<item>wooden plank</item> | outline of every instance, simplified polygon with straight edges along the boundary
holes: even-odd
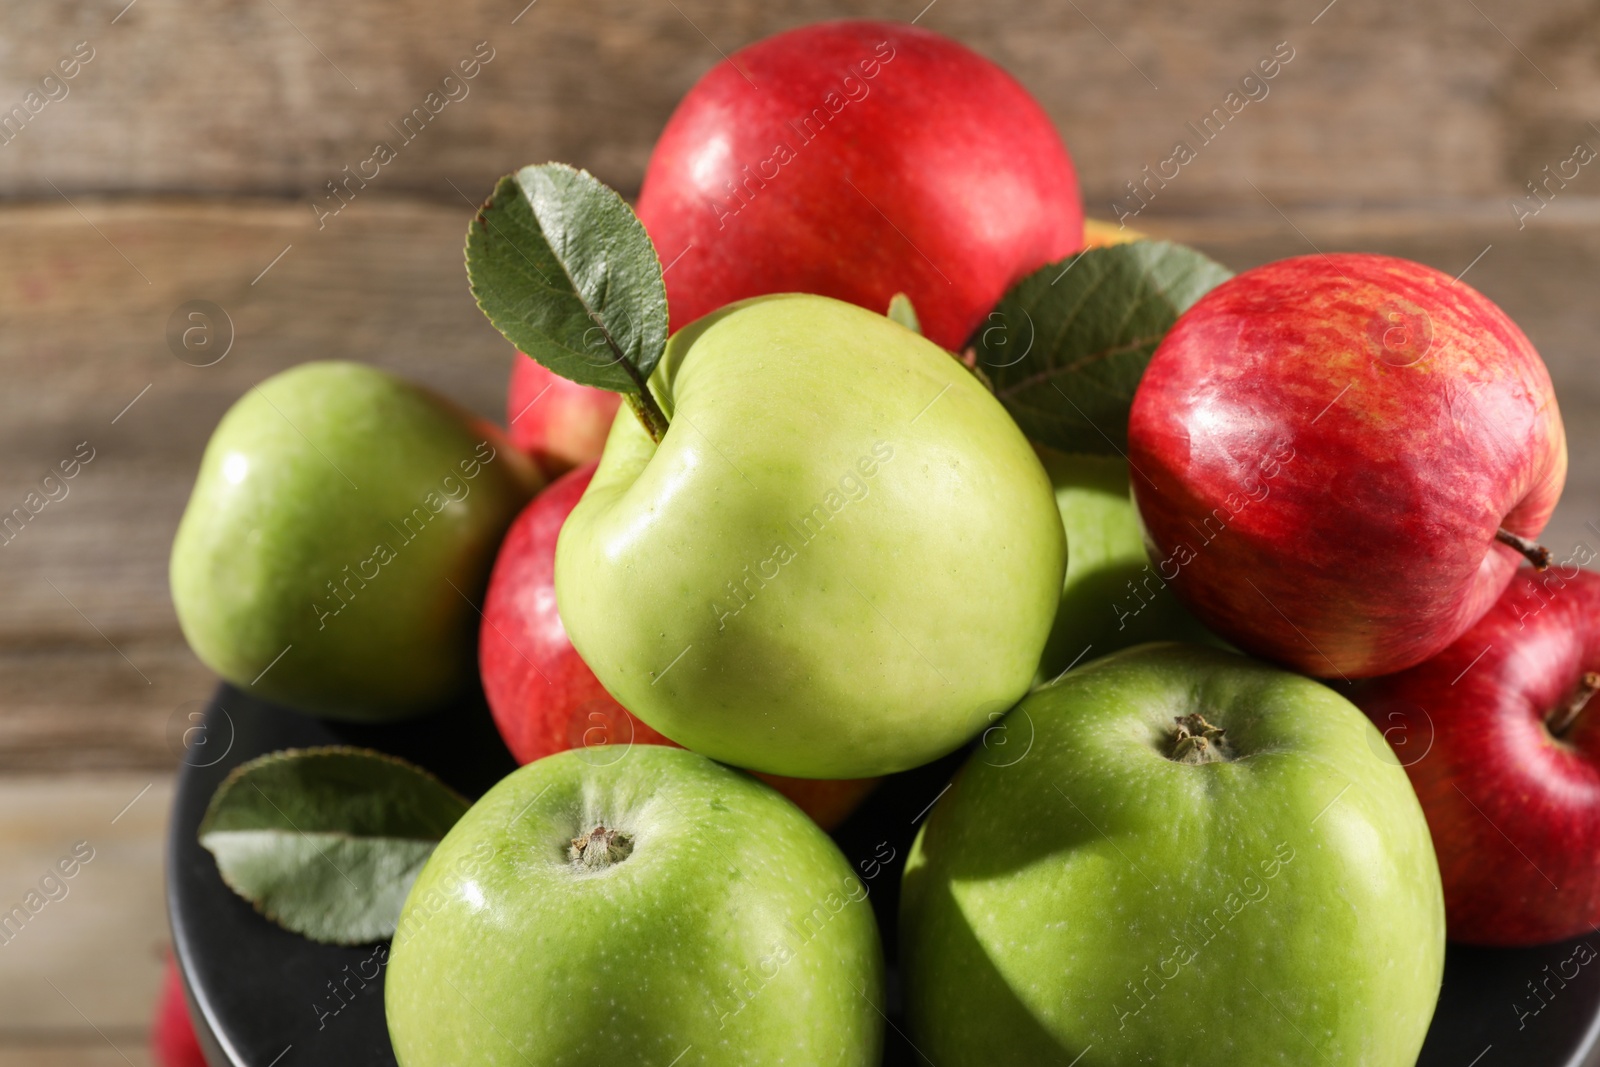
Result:
[[[95,56],[0,149],[0,195],[51,197],[95,191],[268,193],[311,200],[348,165],[359,163],[482,41],[494,56],[374,180],[374,191],[454,201],[450,180],[476,198],[513,166],[554,158],[582,164],[625,190],[636,190],[651,146],[679,96],[723,53],[807,21],[864,14],[843,0],[812,0],[798,7],[745,0],[539,0],[459,0],[443,20],[432,3],[359,0],[335,6],[300,0],[261,5],[112,0],[93,9],[5,0],[6,62],[0,69],[0,109],[7,113],[83,40]],[[1589,125],[1600,76],[1588,46],[1600,31],[1600,11],[1581,0],[1390,3],[1236,0],[1203,6],[1181,1],[957,4],[908,0],[871,11],[951,34],[1003,64],[1039,97],[1075,152],[1090,202],[1098,211],[1186,139],[1199,155],[1160,196],[1160,213],[1186,213],[1259,198],[1251,181],[1276,202],[1422,202],[1521,195],[1525,183],[1569,156],[1575,140],[1599,137]],[[1202,146],[1186,125],[1201,122],[1280,41],[1295,53],[1259,100],[1242,105],[1213,144]]]
[[[0,1064],[121,1062],[95,1028],[130,1057],[143,1051],[144,1034],[159,988],[168,933],[163,895],[162,859],[166,819],[172,796],[172,776],[122,773],[91,776],[0,776],[0,914],[26,903],[31,891],[43,905],[24,922],[0,929],[6,938],[0,948]],[[84,859],[62,880],[58,864]]]
[[[97,1034],[92,1040],[76,1037],[58,1044],[38,1044],[10,1047],[0,1046],[0,1067],[131,1067],[144,1067],[152,1062],[143,1033],[129,1035],[115,1034],[102,1041]]]

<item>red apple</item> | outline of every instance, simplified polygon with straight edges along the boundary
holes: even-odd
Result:
[[[1243,273],[1207,294],[1179,319],[1151,360],[1133,401],[1128,436],[1134,493],[1157,571],[1202,622],[1237,647],[1319,677],[1358,677],[1390,673],[1423,661],[1459,637],[1495,601],[1548,519],[1564,483],[1568,460],[1564,432],[1547,370],[1527,338],[1496,305],[1468,286],[1422,264],[1378,255],[1340,254],[1283,260]]]
[[[1484,617],[1441,653],[1405,672],[1359,684],[1353,697],[1393,745],[1423,805],[1442,872],[1449,936],[1456,941],[1493,945],[1530,945],[1560,940],[1594,929],[1600,919],[1600,701],[1583,710],[1600,681],[1600,575],[1567,562],[1541,573],[1523,567]]]
[[[608,390],[584,386],[556,374],[519,352],[511,372],[507,401],[508,436],[515,445],[529,453],[548,479],[599,457],[622,396]]]
[[[557,610],[553,580],[555,548],[560,529],[593,477],[594,462],[562,476],[534,500],[513,523],[501,547],[484,601],[479,650],[481,676],[493,716],[510,751],[521,764],[572,748],[587,748],[600,762],[621,758],[630,744],[675,744],[633,716],[609,695],[569,641]],[[810,780],[758,774],[809,814],[823,829],[831,829],[849,815],[878,780]]]
[[[175,963],[168,959],[161,991],[151,1029],[151,1052],[153,1062],[159,1067],[208,1067],[197,1040],[189,1013],[181,979]]]
[[[953,40],[903,23],[837,20],[788,31],[745,48],[709,71],[680,102],[656,146],[643,182],[637,210],[664,262],[673,329],[740,298],[794,290],[836,297],[882,313],[896,291],[909,295],[927,337],[950,349],[959,349],[1013,281],[1082,247],[1082,209],[1074,166],[1049,118],[1030,94],[998,66]]]

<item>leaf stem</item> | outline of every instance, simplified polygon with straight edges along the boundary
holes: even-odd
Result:
[[[659,445],[670,423],[655,399],[647,382],[632,363],[625,359],[619,358],[619,362],[637,387],[637,392],[625,394],[630,406],[655,443]]]
[[[597,316],[592,316],[601,330],[607,346],[611,351],[617,364],[621,366],[634,384],[636,392],[626,394],[630,406],[655,443],[659,445],[669,425],[669,421],[655,399],[648,385],[648,381],[640,372],[637,366],[625,356],[612,337],[610,331]]]

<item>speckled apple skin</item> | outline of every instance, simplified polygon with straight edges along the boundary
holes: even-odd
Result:
[[[1524,566],[1488,614],[1446,650],[1407,671],[1361,683],[1352,696],[1393,745],[1398,761],[1405,766],[1426,813],[1441,866],[1451,940],[1505,946],[1542,944],[1577,936],[1600,926],[1600,751],[1600,700],[1592,700],[1562,739],[1553,738],[1545,722],[1573,694],[1585,672],[1600,671],[1600,575],[1566,561],[1540,574]]]
[[[1156,351],[1135,397],[1128,428],[1135,497],[1161,574],[1203,623],[1240,648],[1322,678],[1372,676],[1406,668],[1444,648],[1480,617],[1504,588],[1522,557],[1494,539],[1497,527],[1535,539],[1555,507],[1568,469],[1565,435],[1547,369],[1527,338],[1499,308],[1469,286],[1422,264],[1378,255],[1339,254],[1288,259],[1251,270],[1215,288],[1183,315]]]
[[[1155,1064],[1195,1067],[1411,1067],[1423,1042],[1441,986],[1446,928],[1439,875],[1425,820],[1404,773],[1373,726],[1350,703],[1317,682],[1218,650],[1164,643],[1139,646],[1084,666],[1029,696],[1004,722],[1006,745],[980,748],[932,811],[908,858],[902,900],[901,956],[913,1042],[938,1067],[1033,1067],[1044,1064],[1114,1067]],[[1188,766],[1166,756],[1175,717],[1198,711],[1222,729],[1240,758]]]
[[[312,362],[274,376],[250,391],[228,410],[210,440],[173,545],[170,569],[172,596],[185,637],[197,656],[223,678],[268,700],[331,718],[373,721],[421,713],[471,691],[476,667],[477,608],[502,534],[541,481],[536,468],[490,423],[476,418],[438,395],[371,366],[344,362]]]
[[[635,744],[676,744],[632,715],[607,692],[569,641],[558,612],[554,587],[554,553],[560,529],[589,484],[597,465],[593,461],[560,477],[534,499],[514,521],[502,542],[483,601],[478,658],[484,691],[501,737],[520,764],[573,748],[609,749],[615,755]],[[829,831],[843,821],[875,787],[879,779],[801,779],[756,773]]]
[[[884,317],[836,300],[792,293],[734,304],[675,335],[653,380],[672,423],[657,447],[630,411],[620,412],[593,481],[561,531],[554,564],[559,611],[572,642],[609,692],[639,718],[680,744],[738,767],[802,778],[863,778],[915,767],[949,752],[985,728],[1028,690],[1060,598],[1067,547],[1048,475],[1009,415],[968,370],[939,347]]]
[[[1027,90],[996,64],[954,40],[903,22],[840,20],[805,26],[756,42],[713,67],[680,101],[653,151],[641,188],[637,212],[667,265],[665,280],[674,330],[739,299],[781,292],[817,292],[883,313],[897,291],[909,295],[928,337],[945,348],[960,349],[1013,283],[1029,272],[1074,253],[1084,244],[1082,208],[1075,168],[1053,122]]]
[[[883,955],[867,891],[832,842],[799,810],[760,782],[688,751],[660,746],[636,746],[620,761],[600,765],[576,750],[527,765],[500,782],[453,827],[417,879],[399,922],[386,978],[385,1003],[391,1038],[400,1067],[612,1067],[623,1064],[694,1064],[709,1067],[876,1067],[882,1050]],[[571,840],[601,824],[633,835],[633,853],[604,870],[579,871],[567,856]]]

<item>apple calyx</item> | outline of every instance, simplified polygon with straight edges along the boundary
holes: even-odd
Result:
[[[1547,548],[1501,527],[1496,530],[1495,539],[1521,554],[1533,565],[1536,570],[1543,571],[1549,567],[1551,555]]]
[[[626,859],[632,853],[633,843],[631,835],[625,832],[608,828],[602,824],[572,840],[568,852],[569,858],[575,866],[587,870],[603,870]]]
[[[1235,757],[1231,745],[1227,742],[1224,729],[1213,726],[1199,712],[1175,718],[1172,747],[1166,755],[1175,762],[1191,765],[1230,761]]]
[[[1600,692],[1600,672],[1586,671],[1569,697],[1546,718],[1546,726],[1553,737],[1563,739],[1571,730],[1584,708],[1596,692]]]

